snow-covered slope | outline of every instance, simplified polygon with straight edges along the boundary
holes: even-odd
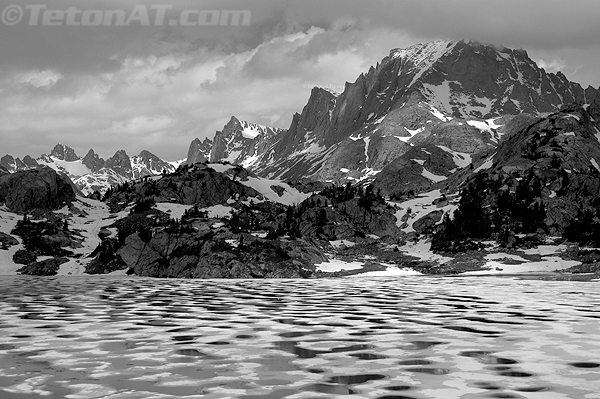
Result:
[[[56,214],[66,218],[70,228],[81,240],[81,246],[71,249],[75,255],[66,263],[62,263],[57,275],[80,275],[84,273],[84,267],[92,259],[87,257],[97,247],[100,242],[98,234],[101,229],[113,223],[115,219],[111,217],[107,204],[101,202],[82,197],[78,197],[70,208],[66,206],[62,209],[55,211]],[[19,238],[19,245],[10,246],[8,250],[0,250],[0,275],[15,275],[17,270],[24,265],[13,263],[13,255],[19,250],[24,248]],[[0,232],[9,233],[23,216],[10,212],[3,206],[0,209]],[[38,257],[38,260],[43,260],[43,257]]]
[[[273,179],[263,178],[251,175],[242,179],[235,177],[235,173],[233,173],[234,166],[229,164],[215,163],[209,163],[207,166],[218,172],[225,174],[244,185],[254,189],[264,196],[266,200],[286,205],[291,205],[298,204],[311,196],[312,194],[299,192],[300,191],[279,179]]]
[[[88,174],[92,172],[87,166],[83,164],[81,159],[74,161],[67,161],[59,159],[53,156],[41,156],[37,161],[39,165],[47,166],[59,172],[67,175],[72,178],[82,176]]]

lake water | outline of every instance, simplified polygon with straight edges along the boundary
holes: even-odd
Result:
[[[327,280],[174,280],[119,277],[78,277],[36,278],[19,276],[0,278],[0,398],[284,398],[574,398],[600,398],[600,285],[596,282],[556,282],[487,277],[452,278],[422,277],[333,279]]]

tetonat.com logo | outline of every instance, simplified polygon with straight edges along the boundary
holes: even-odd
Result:
[[[114,9],[110,10],[90,9],[80,9],[76,7],[69,7],[65,9],[52,9],[45,5],[26,5],[25,7],[14,5],[6,6],[1,12],[1,21],[4,25],[13,26],[22,23],[31,26],[166,26],[246,26],[250,25],[251,15],[250,10],[207,10],[189,9],[174,11],[172,5],[137,5],[132,10]]]

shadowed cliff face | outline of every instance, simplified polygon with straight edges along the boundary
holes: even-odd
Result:
[[[62,144],[57,144],[52,151],[50,155],[55,157],[60,160],[65,160],[63,161],[71,162],[79,160],[79,158],[75,152],[73,148]]]
[[[23,213],[35,208],[39,208],[49,210],[57,209],[75,200],[75,190],[72,183],[65,177],[58,174],[53,170],[48,168],[42,168],[42,169],[22,171],[11,174],[0,176],[0,202],[4,202],[10,211],[19,213]]]
[[[212,144],[212,140],[206,138],[203,142],[198,139],[193,140],[189,147],[188,154],[186,160],[186,164],[191,165],[208,161],[210,157],[210,153]]]

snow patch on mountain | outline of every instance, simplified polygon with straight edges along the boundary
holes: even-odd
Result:
[[[423,168],[423,170],[421,174],[424,177],[436,183],[447,179],[447,177],[443,176],[436,175],[429,171],[425,168]]]
[[[368,148],[369,150],[369,144],[371,139],[370,137],[366,137],[363,139],[365,144],[364,150],[365,160],[365,166],[368,165],[369,159]]]
[[[176,169],[187,161],[187,159],[180,159],[182,160],[171,161],[167,161],[167,163],[171,165],[175,169]]]
[[[441,58],[446,54],[452,51],[457,42],[453,42],[444,40],[438,40],[422,44],[420,43],[404,49],[395,49],[391,51],[390,55],[392,59],[398,58],[402,58],[406,65],[410,63],[411,65],[408,70],[401,68],[398,73],[404,75],[407,71],[416,70],[416,72],[408,87],[412,86],[420,77],[424,74]]]
[[[109,168],[101,168],[98,172],[86,174],[73,180],[73,183],[81,190],[84,195],[88,195],[95,191],[103,192],[107,190],[109,187],[118,185],[130,180],[129,178],[120,174]]]
[[[449,114],[452,109],[450,104],[452,93],[451,95],[450,83],[456,83],[449,81],[443,81],[441,85],[423,84],[423,89],[427,95],[428,99],[434,104],[429,104],[434,111],[434,115],[443,121],[446,121],[446,118],[443,113],[438,110],[440,109]]]
[[[397,226],[402,228],[402,230],[406,233],[414,232],[413,223],[433,211],[437,210],[441,210],[450,217],[458,207],[458,197],[448,198],[448,204],[442,207],[434,206],[434,201],[442,198],[442,194],[440,189],[421,194],[415,198],[400,203],[394,202],[389,202],[398,208],[395,214]],[[406,220],[406,226],[402,227],[404,224]]]
[[[61,160],[53,156],[44,156],[36,161],[41,165],[47,166],[59,172],[67,174],[70,178],[82,176],[86,174],[91,173],[91,170],[86,166],[82,164],[82,160],[72,161],[71,162],[67,161]]]
[[[456,81],[451,81],[445,80],[441,84],[435,85],[426,83],[422,84],[424,93],[432,103],[433,107],[444,110],[447,113],[453,113],[457,112],[465,118],[481,116],[485,116],[491,112],[493,104],[493,100],[485,97],[480,97],[474,94],[465,94],[460,90],[462,86],[460,82]]]
[[[407,136],[393,136],[402,141],[406,143],[407,142],[413,137],[418,134],[423,132],[425,129],[425,127],[421,127],[417,129],[412,130],[405,127],[404,126],[404,130],[411,136],[405,137]]]
[[[486,161],[473,171],[476,173],[482,170],[486,170],[491,168],[493,165],[493,161],[494,155],[493,155],[486,159]]]
[[[241,133],[243,137],[251,139],[254,139],[260,135],[260,132],[257,130],[249,126],[244,127],[244,128]]]
[[[6,250],[0,250],[0,275],[16,275],[16,270],[24,265],[14,264],[12,259],[17,250],[24,248],[19,237],[15,237],[19,242],[19,244],[11,246]],[[8,234],[14,229],[18,221],[23,218],[19,215],[9,211],[4,204],[0,208],[0,231]]]
[[[462,168],[466,167],[472,163],[472,159],[471,154],[460,152],[454,151],[447,147],[441,145],[437,145],[437,147],[450,154],[453,158],[453,160],[457,167]]]
[[[454,118],[445,115],[432,105],[428,103],[428,104],[431,109],[432,114],[437,118],[443,122],[447,122],[453,119]]]
[[[169,214],[171,219],[179,220],[183,217],[184,213],[192,207],[191,205],[187,205],[172,203],[165,203],[161,202],[155,204],[155,209],[165,213]]]
[[[268,200],[286,205],[291,205],[298,204],[311,196],[312,194],[303,193],[285,183],[280,180],[259,178],[255,177],[248,177],[247,180],[242,180],[238,182],[244,185],[253,188],[264,196]],[[281,197],[272,187],[279,187],[283,189]]]
[[[229,206],[226,206],[218,204],[213,206],[205,208],[202,208],[202,210],[207,212],[209,218],[226,218],[228,219],[231,218],[232,212],[233,212],[233,208]]]

